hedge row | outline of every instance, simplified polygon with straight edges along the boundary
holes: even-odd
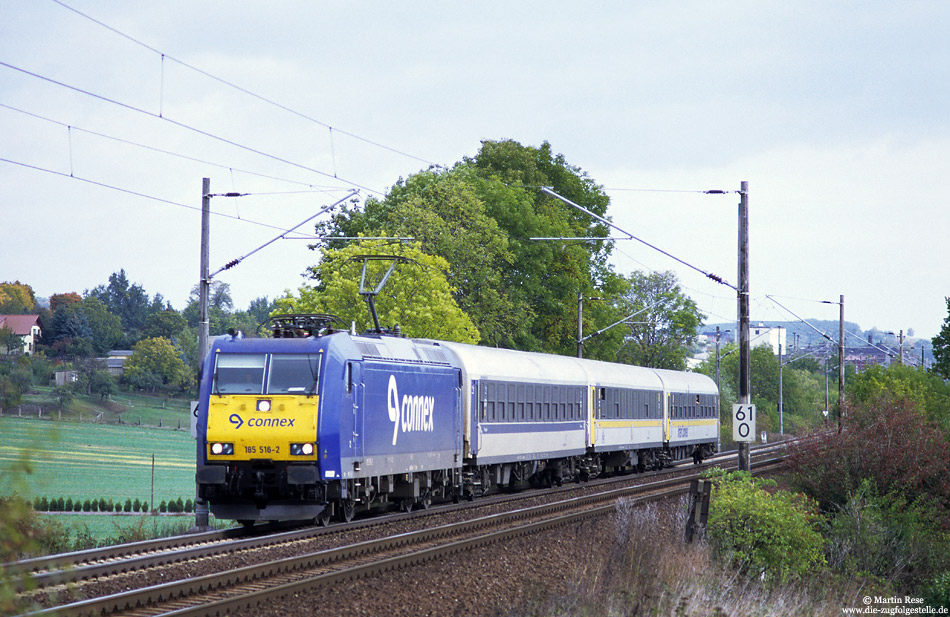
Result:
[[[107,500],[105,498],[81,500],[61,497],[50,499],[46,497],[38,497],[32,502],[33,510],[39,512],[138,512],[145,513],[149,512],[149,502],[138,499],[115,503],[111,499]],[[184,502],[180,496],[177,500],[162,501],[158,507],[157,512],[181,513],[194,511],[194,503],[191,498]]]

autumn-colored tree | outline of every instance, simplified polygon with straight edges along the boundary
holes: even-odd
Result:
[[[34,292],[31,286],[16,281],[14,282],[6,282],[0,283],[0,314],[28,314],[35,310],[36,300]]]
[[[903,497],[909,503],[919,499],[931,499],[945,506],[950,506],[950,478],[946,473],[950,460],[947,438],[938,425],[920,411],[917,404],[909,399],[882,394],[879,398],[857,406],[851,405],[846,410],[847,425],[841,433],[824,433],[790,447],[790,474],[795,483],[819,502],[824,511],[833,511],[844,506],[865,480],[869,480],[879,493]]]
[[[76,304],[82,301],[82,297],[77,292],[65,292],[67,293],[53,294],[49,297],[49,308],[51,312],[55,314],[60,308]]]

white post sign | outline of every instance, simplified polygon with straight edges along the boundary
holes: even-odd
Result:
[[[755,442],[755,405],[749,404],[733,404],[733,441],[738,442]]]
[[[191,401],[190,406],[190,426],[191,436],[194,440],[198,438],[197,425],[198,411],[199,401]]]

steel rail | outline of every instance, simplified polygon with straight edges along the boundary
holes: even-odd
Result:
[[[35,591],[57,585],[139,570],[237,551],[308,539],[327,533],[324,528],[306,528],[250,537],[245,529],[231,529],[163,538],[30,559],[2,565],[9,576],[18,592]],[[501,502],[535,497],[536,493],[526,492],[516,495],[495,496],[479,500],[475,507]],[[363,520],[344,527],[334,526],[331,531],[345,531],[377,523]],[[760,452],[782,449],[788,442],[758,445],[753,449]],[[380,522],[395,522],[413,516],[409,514],[395,514]],[[728,459],[729,453],[721,453],[709,459],[707,464]],[[472,507],[467,505],[449,506],[449,510]],[[604,483],[617,480],[613,478],[598,480]]]
[[[356,544],[189,579],[181,580],[27,613],[31,617],[58,615],[64,617],[101,615],[133,610],[138,614],[157,614],[152,608],[162,604],[178,603],[186,598],[200,603],[180,611],[201,611],[203,606],[208,607],[235,599],[212,597],[202,601],[200,596],[240,592],[234,588],[243,585],[260,585],[266,580],[277,581],[266,589],[237,596],[238,603],[254,595],[303,583],[282,581],[280,577],[322,568],[348,560],[364,560],[356,565],[343,568],[338,572],[365,572],[361,568],[374,568],[374,564],[397,563],[400,557],[372,558],[383,553],[400,550],[426,543],[438,542],[502,525],[531,529],[548,521],[560,520],[566,516],[584,516],[584,511],[613,509],[613,502],[620,498],[650,491],[674,491],[656,494],[658,498],[685,491],[689,481],[698,477],[698,472],[638,485],[618,488],[594,494],[442,526],[363,542]],[[454,540],[441,546],[474,546],[479,536],[465,540]],[[304,576],[305,580],[326,580],[331,573],[323,573],[316,576]],[[779,458],[755,463],[759,467],[783,461]],[[425,555],[428,550],[438,551],[438,546],[408,553]],[[540,522],[518,523],[525,520],[538,518]],[[572,514],[563,514],[567,510],[580,510]],[[499,531],[481,535],[490,537]],[[611,505],[600,506],[605,501]]]

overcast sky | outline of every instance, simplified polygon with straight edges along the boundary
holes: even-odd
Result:
[[[0,214],[3,222],[0,280],[28,282],[40,296],[94,288],[123,267],[131,279],[182,309],[199,274],[201,178],[210,177],[212,192],[253,193],[245,198],[212,198],[211,269],[217,270],[358,188],[360,198],[384,192],[400,177],[476,154],[482,139],[512,139],[534,147],[545,141],[605,188],[612,201],[609,212],[619,228],[736,284],[737,194],[703,195],[706,189],[738,190],[741,181],[749,181],[752,319],[764,322],[805,318],[838,319],[838,306],[817,303],[844,295],[847,320],[886,331],[913,330],[918,337],[933,337],[947,315],[950,134],[950,2],[602,2],[591,7],[573,2],[392,3],[63,0],[73,10],[51,0],[0,0]],[[216,278],[229,284],[238,309],[260,295],[273,298],[299,286],[316,255],[300,240],[279,240]],[[636,241],[618,242],[613,261],[617,270],[674,270],[712,323],[736,319],[736,294]]]

